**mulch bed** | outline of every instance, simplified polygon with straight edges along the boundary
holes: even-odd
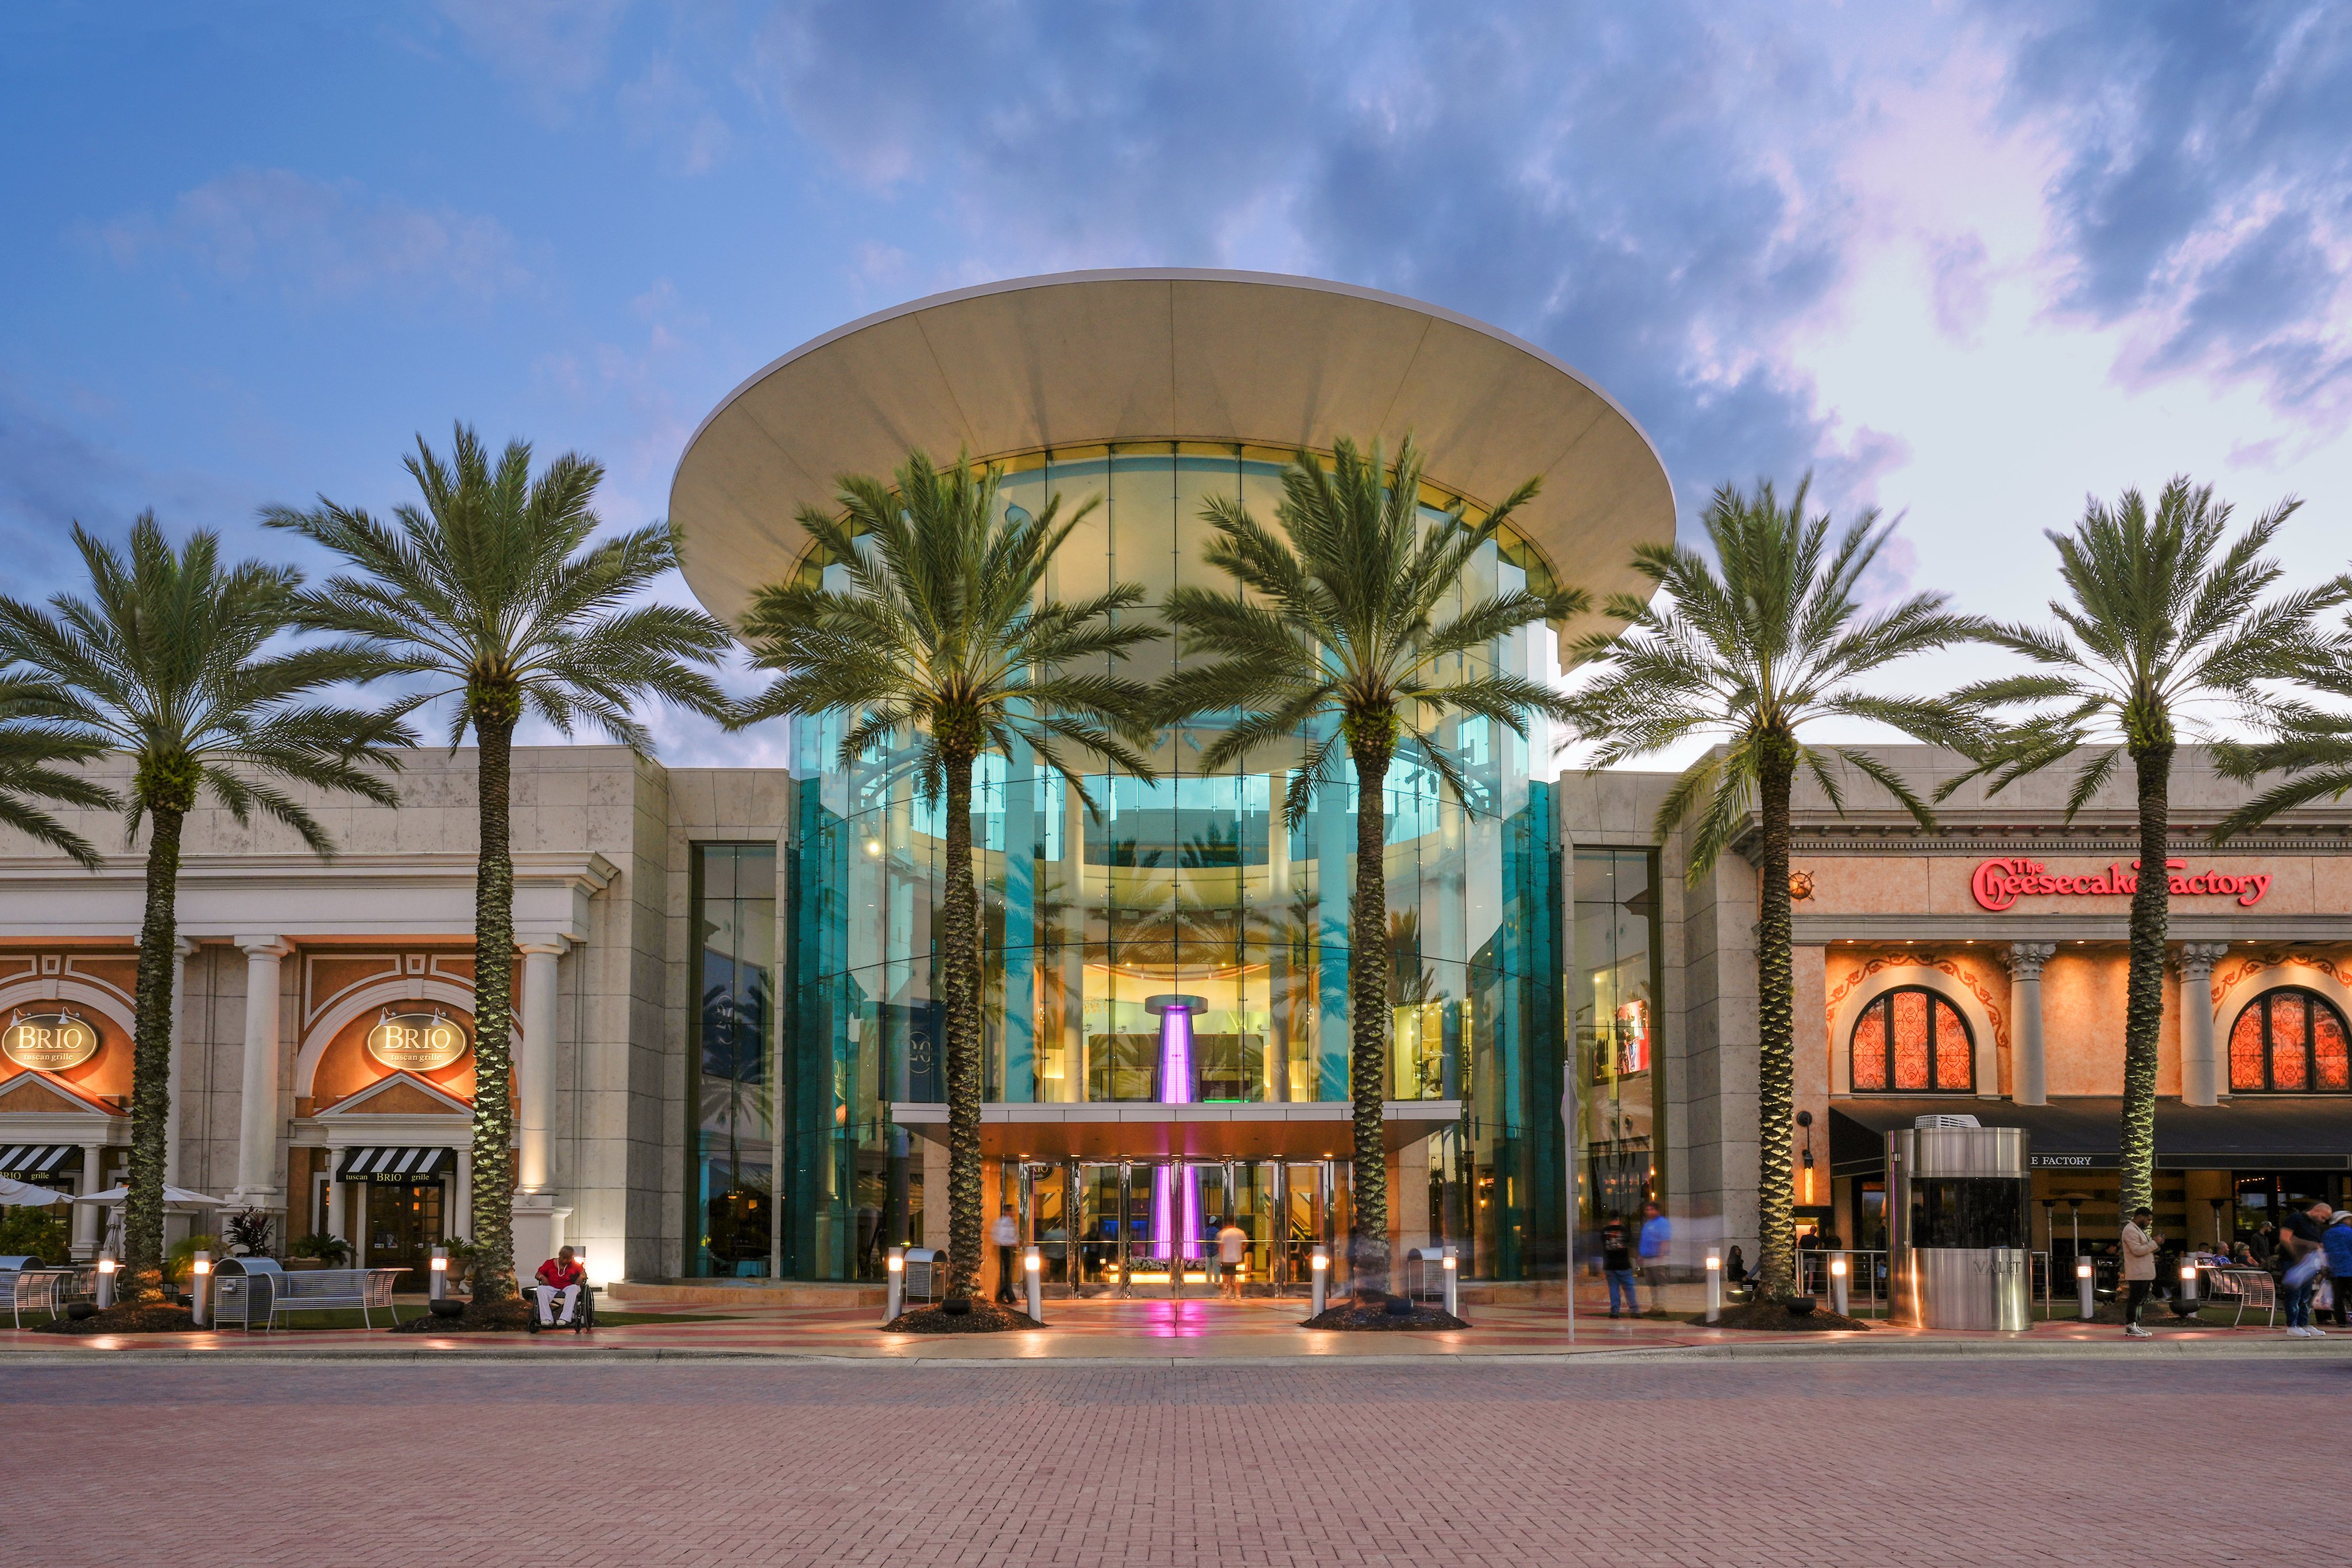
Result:
[[[1820,1306],[1802,1313],[1792,1312],[1785,1302],[1766,1301],[1748,1303],[1725,1309],[1713,1327],[1772,1332],[1865,1331],[1873,1325],[1865,1322],[1836,1313]]]
[[[913,1308],[884,1325],[884,1332],[914,1334],[962,1334],[991,1333],[1041,1329],[1047,1326],[1024,1312],[993,1303],[972,1301],[968,1313],[949,1313],[941,1303]]]
[[[384,1332],[399,1333],[441,1334],[483,1333],[527,1333],[533,1308],[520,1297],[509,1296],[492,1301],[467,1300],[463,1314],[453,1318],[441,1318],[429,1313],[404,1322]]]
[[[52,1322],[35,1325],[30,1332],[78,1336],[188,1332],[194,1328],[191,1309],[176,1304],[117,1305],[85,1318],[60,1317]]]
[[[1345,1299],[1319,1314],[1301,1322],[1301,1326],[1312,1329],[1359,1332],[1394,1332],[1467,1329],[1473,1325],[1434,1306],[1406,1301],[1405,1298],[1389,1296],[1367,1299]],[[1398,1304],[1408,1306],[1409,1311],[1395,1311]]]

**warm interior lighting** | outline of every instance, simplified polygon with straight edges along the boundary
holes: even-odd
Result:
[[[869,857],[878,857],[882,852],[882,846],[878,840],[873,840],[869,839],[865,845],[866,852]]]
[[[1809,1166],[1803,1169],[1802,1176],[1803,1204],[1812,1206],[1814,1202],[1813,1169]]]

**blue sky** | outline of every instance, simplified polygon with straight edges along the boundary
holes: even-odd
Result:
[[[70,580],[69,521],[116,533],[142,507],[276,554],[293,547],[253,527],[256,507],[317,495],[379,507],[404,498],[397,458],[419,430],[442,442],[452,419],[604,459],[612,522],[657,517],[682,441],[728,388],[784,350],[866,311],[962,283],[1080,267],[1181,264],[1310,273],[1391,289],[1474,314],[1542,343],[1612,391],[1658,442],[1687,514],[1717,483],[1814,471],[1832,501],[1905,515],[1881,587],[1941,587],[1988,613],[2033,615],[2050,590],[2045,528],[2068,524],[2085,497],[2189,471],[2253,512],[2291,492],[2307,500],[2283,551],[2299,575],[2340,571],[2352,553],[2352,372],[2344,308],[2352,241],[2352,8],[2299,4],[1499,5],[734,4],[40,5],[0,12],[0,581],[37,595]],[[673,758],[741,758],[748,743],[666,724]],[[1896,684],[1931,686],[1983,666],[1977,653],[1910,667]]]

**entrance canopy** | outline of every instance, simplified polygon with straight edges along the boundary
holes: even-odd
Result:
[[[2260,1099],[2246,1097],[2215,1106],[2187,1106],[2176,1099],[2158,1099],[2156,1114],[2156,1164],[2160,1169],[2338,1170],[2352,1168],[2352,1098],[2280,1096]],[[1948,1097],[1852,1099],[1834,1103],[1831,1113],[1832,1169],[1838,1175],[1874,1173],[1884,1166],[1884,1133],[1912,1126],[1916,1116],[1959,1112],[1975,1115],[1984,1125],[2022,1127],[2031,1134],[2031,1159],[2036,1169],[2117,1169],[2120,1097],[2074,1097],[2038,1106]]]
[[[982,1147],[986,1157],[1036,1159],[1129,1159],[1178,1156],[1209,1159],[1282,1158],[1306,1160],[1348,1157],[1351,1147],[1351,1105],[1345,1102],[1203,1103],[1123,1102],[1071,1103],[987,1103],[982,1109]],[[1460,1120],[1463,1106],[1457,1100],[1389,1101],[1384,1107],[1386,1145],[1391,1154]],[[898,1103],[889,1109],[893,1122],[941,1143],[948,1137],[948,1106],[943,1103]]]

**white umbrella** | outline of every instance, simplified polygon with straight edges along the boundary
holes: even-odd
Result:
[[[70,1194],[0,1176],[0,1206],[43,1207],[69,1203],[72,1199]]]
[[[162,1190],[166,1207],[216,1208],[227,1207],[224,1200],[166,1184]],[[123,1184],[99,1192],[77,1197],[71,1200],[77,1204],[120,1205],[126,1201],[130,1189]]]

